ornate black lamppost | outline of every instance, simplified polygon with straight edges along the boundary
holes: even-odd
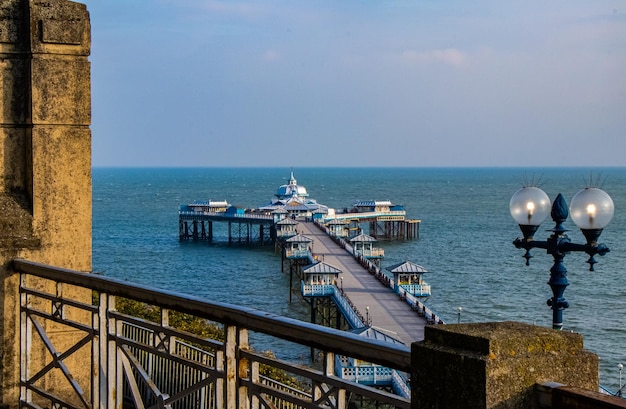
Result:
[[[568,308],[568,302],[563,298],[563,294],[568,284],[567,271],[563,263],[564,256],[568,253],[574,251],[587,253],[590,258],[586,261],[590,266],[589,270],[593,271],[596,262],[594,258],[595,254],[603,255],[610,251],[603,243],[596,243],[603,229],[610,221],[614,212],[614,204],[609,195],[600,189],[596,188],[586,188],[578,192],[572,199],[569,211],[566,201],[559,193],[551,207],[549,198],[546,193],[537,187],[529,186],[520,189],[512,197],[510,203],[510,212],[522,231],[524,238],[517,238],[513,243],[516,248],[522,248],[526,250],[524,257],[528,266],[531,257],[530,250],[534,248],[545,249],[547,253],[553,256],[554,263],[550,271],[550,278],[548,282],[554,295],[547,302],[553,311],[553,328],[559,330],[563,328],[563,309]],[[564,228],[562,224],[571,213],[572,220],[581,230],[587,241],[586,244],[573,244],[566,234],[568,230]],[[552,235],[545,241],[534,240],[533,236],[542,222],[547,218],[549,213],[556,225],[551,231]]]

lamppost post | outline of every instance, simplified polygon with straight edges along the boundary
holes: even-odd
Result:
[[[623,387],[622,382],[622,376],[623,364],[619,363],[618,365],[619,377],[619,388],[617,392],[617,396],[620,397],[624,396],[623,395],[623,390],[622,392]]]
[[[567,278],[567,270],[563,262],[565,255],[570,252],[586,252],[589,256],[588,262],[590,271],[594,271],[595,254],[603,255],[610,251],[607,246],[597,241],[603,229],[613,217],[614,207],[611,197],[599,188],[587,188],[580,191],[573,197],[570,209],[562,195],[558,194],[551,206],[548,196],[540,188],[528,186],[522,188],[515,193],[511,199],[510,206],[511,215],[518,223],[524,238],[517,238],[513,243],[516,248],[522,248],[526,250],[524,257],[528,266],[531,257],[530,250],[534,248],[545,249],[547,253],[553,256],[554,263],[550,270],[550,278],[548,282],[553,294],[552,298],[546,301],[553,311],[553,328],[559,330],[563,329],[563,310],[570,305],[564,298],[564,291],[569,284]],[[572,219],[581,230],[587,240],[586,244],[573,244],[566,234],[567,230],[562,225],[570,215],[570,210]],[[534,235],[540,224],[548,217],[548,211],[555,224],[549,239],[542,241],[534,240]]]
[[[460,324],[461,320],[461,317],[462,307],[458,307],[457,309],[458,315],[457,323]]]

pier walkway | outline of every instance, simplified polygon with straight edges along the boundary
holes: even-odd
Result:
[[[341,287],[353,304],[364,317],[368,316],[373,327],[409,345],[415,341],[424,340],[424,327],[427,323],[426,318],[419,316],[415,310],[390,288],[385,286],[362,266],[357,261],[354,256],[338,245],[324,232],[311,222],[300,222],[298,226],[298,232],[312,239],[312,253],[321,260],[341,270]]]

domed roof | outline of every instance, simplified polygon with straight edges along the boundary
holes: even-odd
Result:
[[[296,196],[297,197],[307,197],[308,195],[305,187],[297,185],[297,182],[295,178],[292,170],[290,177],[289,184],[281,185],[278,189],[276,195],[279,199],[285,199]]]

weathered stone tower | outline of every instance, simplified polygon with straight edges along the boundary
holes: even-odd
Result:
[[[1,344],[0,403],[15,407],[19,391],[19,301],[16,290],[20,278],[10,271],[10,261],[16,257],[87,272],[91,271],[91,139],[90,64],[88,60],[90,49],[90,22],[86,6],[65,0],[0,0],[0,276],[2,280],[0,295],[2,311],[0,325]],[[69,330],[49,328],[59,346],[74,335]],[[88,301],[91,294],[81,294]]]

